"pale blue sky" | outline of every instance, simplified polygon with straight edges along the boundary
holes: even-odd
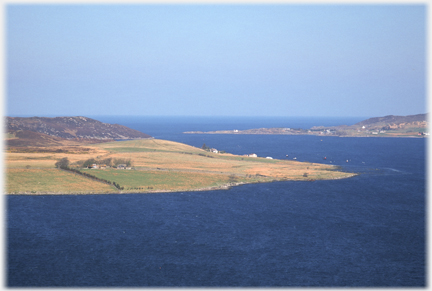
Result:
[[[6,5],[6,114],[11,116],[140,115],[237,116],[361,116],[408,115],[426,112],[426,5],[296,5],[288,4],[266,5],[16,5]]]

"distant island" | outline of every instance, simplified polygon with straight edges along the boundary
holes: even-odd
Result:
[[[86,194],[169,192],[226,189],[230,187],[243,184],[290,180],[308,181],[347,178],[357,174],[340,171],[338,167],[323,164],[273,159],[269,157],[258,157],[251,152],[241,156],[219,151],[204,145],[201,149],[184,144],[170,141],[155,139],[148,135],[124,126],[107,124],[85,117],[61,117],[51,118],[37,117],[27,118],[7,117],[5,167],[6,177],[5,181],[7,194]],[[114,141],[114,139],[129,139],[125,141]]]
[[[260,134],[283,135],[311,135],[328,136],[351,137],[422,137],[429,136],[427,118],[427,114],[416,114],[418,115],[398,116],[392,115],[381,117],[370,118],[350,126],[344,125],[328,127],[322,126],[315,126],[309,129],[293,128],[262,128],[242,130],[234,129],[203,132],[201,131],[188,131],[183,133],[188,134]]]

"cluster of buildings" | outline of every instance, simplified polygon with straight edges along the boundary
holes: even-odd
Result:
[[[208,148],[207,151],[218,154],[219,152],[221,154],[226,153],[226,152],[222,150],[220,151],[215,148]]]
[[[105,169],[110,168],[110,166],[103,164],[93,164],[88,167],[88,168],[93,169]],[[120,169],[132,169],[132,167],[128,166],[125,164],[120,164],[118,165],[113,167],[113,168]]]
[[[387,131],[383,130],[379,130],[381,131],[372,131],[371,133],[375,135],[379,134],[380,133],[384,133]]]
[[[331,129],[327,129],[323,131],[320,131],[319,133],[320,135],[327,134],[334,134],[334,131],[329,130]],[[311,133],[310,129],[309,131],[308,129],[308,133]]]

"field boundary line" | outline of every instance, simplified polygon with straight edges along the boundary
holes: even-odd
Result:
[[[58,168],[59,170],[71,173],[82,176],[91,180],[103,183],[109,185],[117,190],[120,190],[113,184],[115,184],[119,185],[114,181],[111,183],[108,182],[101,179],[97,177],[87,173],[83,173],[78,170],[72,169],[62,168]]]

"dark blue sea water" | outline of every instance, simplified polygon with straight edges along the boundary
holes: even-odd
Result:
[[[105,117],[98,120],[123,124],[157,137],[177,141],[200,147],[204,144],[235,154],[256,153],[260,156],[270,156],[284,160],[286,154],[301,161],[319,162],[336,164],[346,170],[361,173],[355,177],[343,180],[304,182],[281,182],[247,185],[216,191],[146,194],[7,196],[7,286],[97,286],[138,286],[241,287],[351,286],[368,287],[425,286],[425,237],[425,139],[407,138],[350,138],[303,136],[231,135],[185,135],[183,131],[194,130],[241,129],[261,127],[299,127],[308,128],[314,125],[352,124],[361,120],[298,119],[158,118],[113,118]]]

